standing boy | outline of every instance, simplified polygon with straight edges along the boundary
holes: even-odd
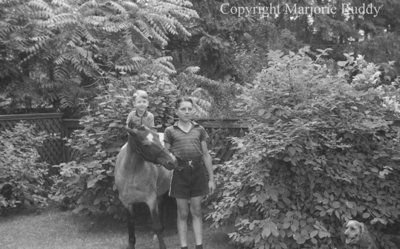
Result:
[[[164,134],[165,147],[171,151],[175,156],[179,165],[184,168],[180,170],[174,170],[171,181],[170,196],[176,198],[177,206],[177,224],[180,243],[182,249],[187,249],[187,221],[189,210],[192,215],[192,224],[195,237],[196,249],[203,249],[202,232],[203,223],[202,219],[201,202],[203,196],[214,192],[215,187],[211,156],[209,154],[206,142],[208,135],[204,128],[191,120],[193,113],[193,101],[189,98],[179,98],[176,103],[176,113],[179,119],[174,125],[167,128]]]

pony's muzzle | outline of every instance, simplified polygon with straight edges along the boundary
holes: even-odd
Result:
[[[169,170],[173,170],[178,168],[178,164],[176,160],[168,160],[166,164],[165,163],[164,167]]]

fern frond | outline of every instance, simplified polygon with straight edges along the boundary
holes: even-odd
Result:
[[[167,36],[158,28],[160,27],[154,26],[153,28],[149,30],[150,32],[150,37],[151,37],[157,41],[163,47],[167,45],[169,40]]]
[[[95,9],[101,5],[95,0],[89,0],[91,1],[86,1],[81,5],[80,5],[78,9],[79,11],[83,11],[87,9]]]
[[[54,78],[57,80],[67,79],[69,75],[69,71],[67,67],[58,65],[56,67],[55,65],[54,72]]]
[[[92,61],[92,56],[93,56],[92,52],[87,50],[83,48],[78,46],[74,46],[74,47],[78,53],[79,54],[86,60]]]
[[[36,54],[37,53],[32,53],[28,55],[20,61],[17,65],[18,69],[22,71],[21,65],[33,58]]]
[[[32,0],[27,3],[27,5],[34,9],[41,10],[49,12],[52,12],[52,10],[50,6],[44,1],[40,0]]]
[[[84,69],[84,68],[80,61],[81,60],[76,59],[78,58],[72,57],[71,56],[70,61],[72,65],[77,71],[81,73],[86,71]]]
[[[193,7],[193,5],[191,1],[183,0],[166,0],[164,1],[178,6],[179,6],[191,8]]]
[[[151,33],[149,25],[147,24],[142,20],[138,19],[137,21],[136,19],[135,25],[137,25],[137,27],[141,32],[144,38],[145,37],[146,39],[151,38]]]
[[[135,45],[132,39],[132,34],[128,31],[130,30],[127,30],[124,36],[124,39],[126,44],[129,49],[129,50],[134,51],[139,51],[138,47]]]
[[[124,7],[117,3],[113,1],[108,1],[104,3],[103,6],[110,8],[110,9],[115,11],[116,13],[124,15],[127,15],[127,13]]]
[[[53,15],[53,13],[48,11],[35,11],[30,13],[30,17],[34,19],[41,19],[46,20],[52,17]]]
[[[200,18],[195,10],[188,8],[193,6],[187,6],[179,4],[171,3],[171,1],[164,1],[160,4],[155,5],[157,6],[153,6],[154,10],[154,12],[162,14],[168,16],[167,14],[187,20],[189,20],[193,18]]]
[[[41,49],[46,45],[47,40],[41,40],[37,42],[37,43],[32,46],[28,47],[24,49],[24,52],[31,54],[37,54],[40,50]]]
[[[191,37],[192,35],[180,22],[176,22],[175,25],[176,25],[176,29],[182,33],[183,33],[184,37]]]
[[[148,17],[152,18],[153,23],[152,21],[153,28],[157,27],[158,26],[162,27],[166,32],[163,33],[169,33],[175,35],[177,35],[178,34],[175,27],[174,22],[175,21],[170,18],[167,18],[162,16],[156,15],[149,15]],[[157,23],[157,24],[155,23],[156,21]]]
[[[155,63],[158,63],[163,64],[169,67],[174,70],[174,67],[172,63],[173,59],[171,56],[163,56],[165,57],[160,57],[154,60]]]
[[[50,36],[46,36],[48,35],[44,36],[40,36],[28,38],[28,40],[32,41],[36,41],[34,42],[38,41],[41,42],[46,41],[50,39]]]
[[[173,64],[168,62],[160,58],[155,60],[150,64],[145,66],[143,69],[147,74],[151,75],[155,73],[158,73],[163,72],[168,75],[175,74],[176,74],[175,68],[174,68]]]
[[[60,13],[62,14],[55,15],[51,18],[49,20],[49,24],[53,24],[56,28],[64,27],[62,26],[69,24],[73,25],[77,25],[79,24],[74,15],[69,13]]]
[[[150,43],[149,36],[150,35],[147,28],[146,28],[142,30],[137,27],[138,26],[133,25],[132,27],[133,31],[134,31],[143,38],[146,42]],[[139,21],[136,23],[140,26],[141,21]]]
[[[119,23],[106,22],[104,25],[103,29],[108,32],[116,33],[117,32],[124,31],[132,27],[132,24],[130,23],[125,22]]]
[[[63,64],[66,60],[66,59],[62,54],[58,56],[54,61],[54,62],[56,65],[60,65]]]
[[[186,8],[178,8],[180,9],[175,8],[169,11],[170,14],[178,18],[186,20],[197,19],[199,18],[198,13],[194,10]]]
[[[52,4],[59,7],[62,7],[68,10],[71,10],[71,6],[66,3],[65,0],[52,0]]]
[[[24,27],[22,26],[14,25],[1,21],[0,22],[0,35],[3,37],[7,35],[8,34],[19,31],[24,29]]]
[[[115,66],[115,70],[121,72],[137,72],[139,68],[135,65],[129,64],[125,65],[117,65]]]
[[[138,5],[135,3],[131,1],[120,1],[120,3],[121,5],[126,7],[126,8],[131,10],[135,10],[135,11],[139,9]]]
[[[87,18],[86,16],[83,20],[85,23],[90,24],[94,26],[100,26],[104,25],[104,24],[108,19],[107,17],[103,16],[88,16]]]
[[[131,58],[132,63],[134,63],[137,67],[138,70],[141,66],[143,66],[147,61],[148,60],[140,56],[135,56]]]
[[[95,44],[101,42],[93,36],[86,27],[79,27],[78,29],[77,27],[76,33],[79,37],[81,40],[85,40],[90,43]]]
[[[200,67],[196,66],[189,66],[191,67],[187,67],[185,70],[185,72],[191,73],[194,74],[198,73],[200,71]]]

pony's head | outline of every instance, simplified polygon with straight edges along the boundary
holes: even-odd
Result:
[[[166,168],[171,170],[177,167],[177,163],[172,156],[172,155],[163,145],[160,140],[159,134],[146,127],[142,125],[140,126],[132,124],[129,124],[129,127],[125,127],[129,135],[128,142],[132,149],[134,150],[147,161],[157,164],[161,164]]]

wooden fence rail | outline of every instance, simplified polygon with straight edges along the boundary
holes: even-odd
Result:
[[[77,119],[62,119],[63,113],[36,113],[33,114],[0,115],[0,132],[7,129],[11,129],[16,123],[23,121],[36,125],[37,129],[58,135],[54,138],[46,139],[43,145],[38,146],[38,151],[43,160],[53,165],[74,160],[77,151],[65,145],[65,141],[61,138],[69,137],[75,129],[80,129],[79,120]],[[210,137],[210,144],[209,146],[212,151],[217,162],[223,162],[229,160],[232,156],[234,152],[233,146],[228,137],[234,136],[232,137],[242,136],[247,130],[247,126],[241,123],[236,119],[227,119],[223,120],[211,119],[200,119],[195,120],[202,125],[207,131]]]

